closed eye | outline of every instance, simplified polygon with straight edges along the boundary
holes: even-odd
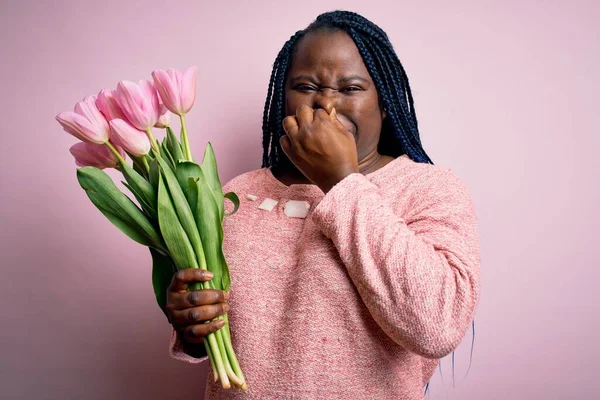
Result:
[[[294,91],[295,90],[302,92],[309,92],[319,90],[316,87],[307,85],[299,85],[294,87]],[[340,90],[338,91],[348,93],[362,91],[363,89],[359,87],[353,86],[351,87],[347,87]]]
[[[295,90],[302,92],[307,92],[316,90],[316,88],[308,85],[298,85],[294,87],[294,91]]]

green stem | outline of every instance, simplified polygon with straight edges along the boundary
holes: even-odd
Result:
[[[223,317],[225,321],[224,327],[222,328],[223,332],[224,342],[227,352],[231,366],[234,372],[239,379],[245,383],[245,378],[243,374],[232,345],[227,314],[226,313]]]
[[[149,164],[145,155],[141,157],[143,164],[149,174],[150,170]]]
[[[181,141],[183,144],[185,155],[188,161],[193,161],[193,158],[191,152],[187,130],[185,121],[185,117],[182,113],[180,116],[182,130],[181,135]]]
[[[216,332],[217,342],[219,346],[219,349],[223,358],[223,363],[228,376],[235,385],[241,388],[244,382],[233,370],[230,363],[230,358],[228,357],[227,344],[226,336],[223,331],[223,327]],[[231,345],[229,342],[229,348]]]
[[[223,388],[228,389],[231,387],[227,373],[225,367],[223,363],[223,359],[214,333],[208,334],[208,341],[212,352],[214,356],[214,360],[217,367],[218,374]]]
[[[204,339],[204,343],[211,366],[213,373],[215,381],[219,380],[218,379],[218,373],[214,358],[214,356],[211,350],[210,345],[207,339],[205,337]]]
[[[111,141],[107,141],[104,143],[118,159],[120,163],[126,163],[126,162],[119,152],[117,150],[110,142]]]
[[[147,135],[155,152],[159,153],[159,148],[155,139],[153,136],[151,129],[147,129],[146,132]]]

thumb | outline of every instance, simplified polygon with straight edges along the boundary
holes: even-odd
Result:
[[[337,113],[334,107],[332,110],[330,114],[330,120],[336,128],[341,129],[341,130],[346,131],[346,129],[337,117]]]

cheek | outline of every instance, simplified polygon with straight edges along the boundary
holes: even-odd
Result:
[[[286,116],[295,115],[297,108],[301,105],[305,104],[312,107],[312,102],[311,104],[310,96],[304,95],[300,95],[302,94],[292,91],[290,91],[285,93],[285,112]]]
[[[380,110],[377,102],[373,102],[372,99],[365,99],[359,103],[355,104],[356,123],[358,128],[358,133],[359,137],[363,137],[364,139],[371,138],[375,138],[379,136],[382,125],[382,119]]]

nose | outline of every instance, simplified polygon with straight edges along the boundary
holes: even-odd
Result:
[[[313,104],[312,108],[316,109],[320,108],[324,110],[329,114],[335,106],[337,107],[339,93],[335,90],[327,88],[323,88],[316,92],[313,98]]]

